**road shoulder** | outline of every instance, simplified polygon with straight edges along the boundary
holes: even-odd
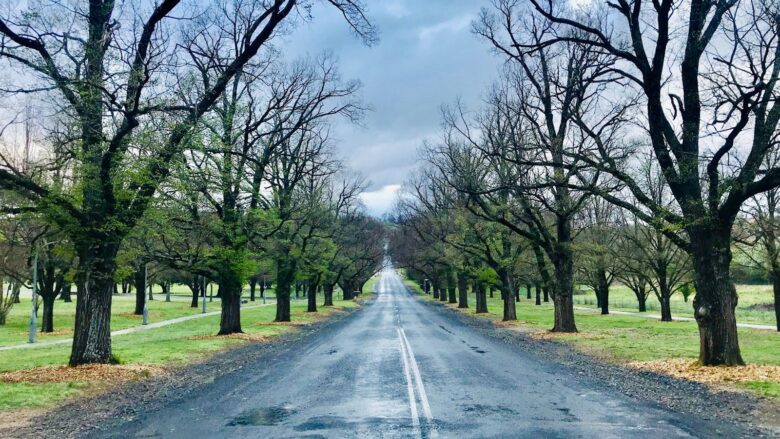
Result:
[[[744,391],[717,390],[700,383],[676,378],[650,371],[634,369],[577,351],[571,346],[554,339],[538,339],[516,329],[498,326],[491,320],[464,313],[441,302],[420,300],[420,302],[486,336],[500,340],[513,349],[520,350],[525,354],[566,369],[571,375],[586,377],[600,387],[617,391],[624,395],[685,415],[695,422],[728,422],[746,431],[746,437],[780,437],[780,408],[774,401]]]

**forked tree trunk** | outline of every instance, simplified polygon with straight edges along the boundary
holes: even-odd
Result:
[[[730,227],[717,233],[709,229],[704,232],[696,232],[690,233],[696,292],[693,303],[700,336],[700,347],[699,362],[703,365],[744,365],[739,346],[735,312],[737,301],[736,289],[730,279],[731,247]]]
[[[324,302],[323,306],[333,306],[333,299],[334,285],[330,283],[326,283],[324,286],[323,295],[324,293]]]
[[[117,247],[109,244],[87,247],[79,252],[78,295],[77,299],[73,341],[69,363],[71,366],[94,363],[109,363],[113,361],[110,332],[112,294],[114,289],[115,262]]]
[[[465,274],[458,274],[458,308],[463,309],[468,309],[468,280]]]
[[[191,291],[191,308],[197,308],[199,305],[199,299],[201,292],[200,287],[201,289],[201,283],[197,276],[188,285]]]
[[[640,291],[635,293],[638,301],[638,312],[646,312],[646,304],[647,296],[645,292],[646,291]]]

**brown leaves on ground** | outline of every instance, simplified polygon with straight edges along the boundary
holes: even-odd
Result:
[[[526,335],[533,339],[540,340],[553,340],[559,338],[565,337],[590,338],[594,339],[603,338],[603,336],[596,334],[584,332],[554,332],[546,330],[542,331],[535,331],[527,332]]]
[[[627,363],[631,367],[656,372],[687,380],[708,384],[720,384],[753,381],[767,381],[780,382],[780,366],[752,364],[737,367],[719,366],[702,366],[695,360],[683,358],[633,362]]]
[[[64,366],[34,368],[10,372],[0,373],[0,382],[7,383],[43,383],[72,382],[76,381],[87,382],[116,383],[162,375],[166,372],[162,367],[150,365],[117,365],[95,364],[72,367]]]
[[[187,337],[187,339],[192,340],[201,340],[228,339],[233,339],[251,342],[267,342],[270,338],[269,336],[260,334],[244,333],[233,333],[235,334],[221,335],[203,335]]]

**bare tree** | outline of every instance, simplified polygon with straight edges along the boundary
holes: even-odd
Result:
[[[737,295],[729,274],[733,225],[743,203],[752,197],[780,185],[780,168],[764,166],[766,155],[774,148],[780,113],[777,97],[780,69],[777,61],[778,13],[776,3],[759,0],[729,1],[693,0],[681,8],[672,0],[652,2],[624,0],[574,11],[553,0],[531,0],[533,14],[571,30],[570,34],[561,33],[530,44],[521,43],[517,47],[533,52],[561,44],[579,43],[609,53],[618,59],[614,69],[625,82],[615,83],[623,93],[632,88],[638,91],[645,108],[647,134],[656,160],[679,209],[677,213],[658,205],[642,189],[625,167],[624,152],[601,147],[592,164],[620,179],[633,194],[640,206],[631,205],[623,199],[607,196],[610,200],[633,212],[665,234],[691,256],[697,293],[693,304],[700,335],[700,362],[705,365],[743,365],[738,341],[735,312]]]

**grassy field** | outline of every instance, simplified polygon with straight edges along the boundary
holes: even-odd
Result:
[[[320,307],[319,313],[306,313],[306,299],[292,300],[292,324],[272,324],[275,313],[275,304],[242,310],[242,326],[246,336],[215,337],[219,323],[219,315],[209,316],[162,327],[114,337],[112,341],[113,352],[120,363],[129,367],[140,368],[143,376],[145,366],[155,370],[173,367],[203,358],[223,349],[252,341],[257,341],[293,330],[297,325],[323,318],[336,310],[358,306],[357,302],[338,300],[340,296],[336,295],[333,308]],[[99,376],[56,382],[37,379],[39,368],[65,366],[70,350],[69,344],[52,346],[0,352],[0,410],[49,406],[63,399],[103,388],[106,384]],[[190,309],[187,301],[164,302],[161,297],[150,303],[150,316],[152,321],[165,319],[201,312]],[[131,298],[117,296],[115,301],[112,329],[119,329],[117,322],[126,327],[141,324],[137,317],[124,315],[128,310],[132,312]],[[26,316],[14,316],[11,330],[0,327],[0,343],[7,344],[18,342],[21,328],[26,330]],[[73,304],[58,303],[55,307],[55,324],[70,329],[73,322]],[[219,310],[219,301],[208,303],[209,311]],[[17,379],[28,373],[32,376],[29,381]],[[29,310],[29,302],[18,307]],[[68,334],[64,331],[57,336],[65,338]],[[322,304],[323,298],[319,294],[318,303]]]
[[[695,322],[667,322],[639,317],[612,315],[606,316],[586,311],[575,310],[578,333],[555,335],[556,339],[570,344],[579,350],[606,360],[625,363],[634,362],[653,362],[683,359],[694,361],[698,355],[698,330]],[[739,328],[739,338],[744,360],[750,365],[763,365],[775,370],[780,366],[780,332]],[[515,325],[524,331],[541,333],[553,326],[553,313],[552,302],[537,306],[523,296],[517,306],[518,321]],[[740,386],[768,396],[780,397],[780,381],[758,379],[750,381],[740,382]],[[503,305],[498,293],[488,300],[489,313],[477,316],[497,321],[501,321]],[[431,296],[422,294],[419,285],[407,280],[408,285],[426,300],[432,300]],[[475,297],[471,294],[469,300],[470,309],[463,312],[474,313]]]
[[[773,293],[771,285],[736,285],[739,299],[736,311],[738,322],[775,325],[775,318],[773,306]],[[610,289],[610,308],[623,311],[637,311],[637,301],[635,296],[628,287],[621,285],[613,285]],[[693,296],[689,298],[687,303],[680,293],[673,295],[670,302],[673,316],[691,317],[693,312],[692,307]],[[584,287],[580,287],[579,291],[574,295],[575,305],[596,307],[596,300],[595,295],[591,289]],[[648,313],[660,314],[660,305],[655,296],[651,294],[647,300],[647,309]],[[521,288],[521,294],[525,293],[525,289]]]
[[[21,297],[21,303],[17,304],[12,308],[5,325],[0,326],[0,346],[26,343],[28,339],[28,332],[31,309],[30,295]],[[201,307],[191,309],[189,297],[176,296],[172,298],[170,302],[165,302],[165,296],[155,290],[155,300],[148,301],[149,319],[150,323],[201,313]],[[55,332],[46,334],[38,332],[37,339],[42,342],[71,338],[74,324],[76,303],[75,298],[70,304],[57,299],[54,306],[54,326]],[[120,330],[142,324],[142,316],[133,314],[135,306],[135,294],[115,295],[112,302],[112,319],[111,324],[112,330]],[[212,302],[207,301],[207,312],[220,311],[220,301],[216,297]],[[38,319],[38,328],[41,324],[42,305],[40,305]],[[253,304],[263,303],[261,299]],[[175,286],[185,289],[185,286]]]

